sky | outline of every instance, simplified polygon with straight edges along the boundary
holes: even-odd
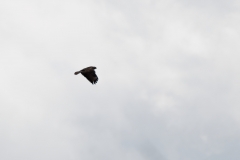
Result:
[[[190,0],[104,0],[100,1],[94,0],[38,0],[30,1],[0,0],[0,82],[1,86],[0,95],[0,160],[7,160],[97,160],[216,160],[239,160],[240,140],[240,69],[240,50],[239,46],[240,38],[240,2],[236,0],[210,0],[206,1]],[[89,66],[97,66],[96,70],[99,80],[96,85],[92,85],[81,75],[75,76],[74,72]]]

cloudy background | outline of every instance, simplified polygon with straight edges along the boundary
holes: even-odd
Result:
[[[105,0],[101,1],[93,0],[76,0],[60,1],[52,0],[30,1],[0,0],[0,82],[1,86],[0,95],[0,160],[129,160],[238,160],[240,147],[240,65],[239,61],[240,23],[240,2],[236,0],[210,0],[206,1],[192,0]],[[91,85],[82,75],[74,76],[74,72],[90,65],[96,66],[99,79],[97,85]]]

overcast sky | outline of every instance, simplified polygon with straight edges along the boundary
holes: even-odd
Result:
[[[210,0],[206,1],[192,0],[72,0],[65,1],[61,0],[0,0],[0,85],[0,160],[7,160],[236,160],[240,159],[240,65],[239,61],[240,23],[240,0]],[[99,79],[97,85],[92,85],[81,75],[75,76],[74,72],[88,66],[96,66]]]

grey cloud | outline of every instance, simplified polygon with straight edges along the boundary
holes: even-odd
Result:
[[[0,147],[2,151],[0,158],[8,160],[19,159],[74,159],[135,159],[139,160],[152,159],[172,160],[191,159],[238,159],[239,139],[239,75],[238,50],[239,33],[238,12],[230,0],[228,4],[228,11],[222,11],[225,2],[200,2],[174,1],[104,1],[100,2],[94,1],[54,1],[31,2],[26,0],[22,2],[3,1],[1,7],[2,12],[0,32],[1,52],[0,66],[1,74],[0,126],[1,130]],[[74,71],[91,65],[96,65],[99,78],[98,84],[93,86],[82,77],[73,75]],[[210,6],[220,8],[209,15],[203,6]]]

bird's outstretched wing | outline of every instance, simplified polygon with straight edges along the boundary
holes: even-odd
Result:
[[[98,80],[98,79],[97,75],[96,75],[94,70],[92,69],[86,72],[81,72],[81,74],[89,80],[92,84],[96,84]]]

